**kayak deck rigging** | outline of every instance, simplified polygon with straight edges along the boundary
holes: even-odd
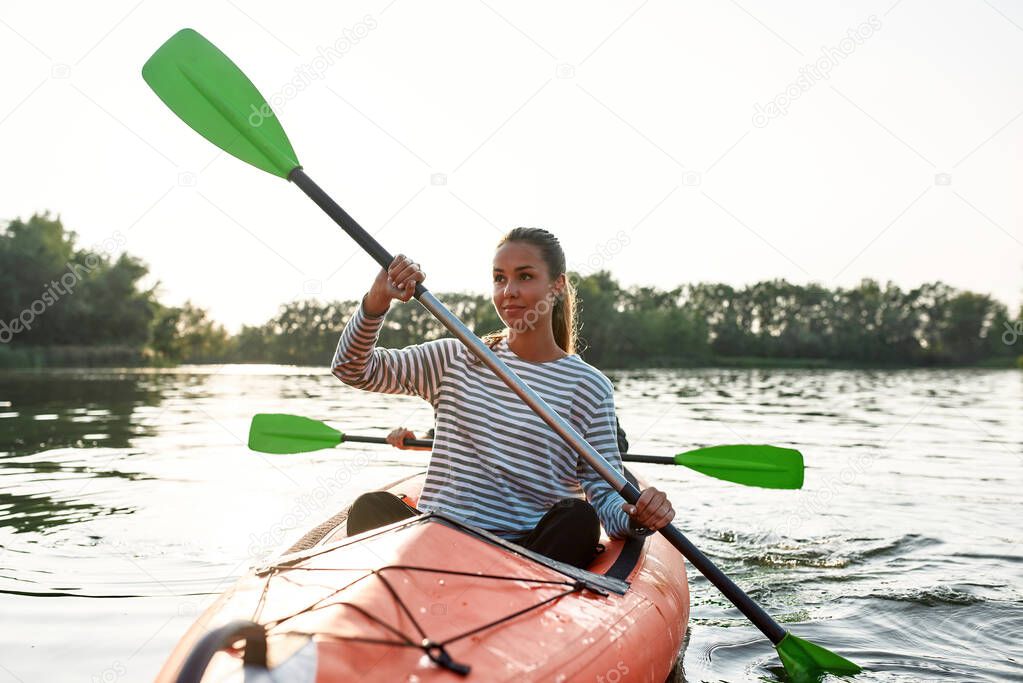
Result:
[[[515,618],[568,595],[586,590],[587,586],[579,581],[559,581],[458,571],[406,565],[389,565],[375,569],[367,569],[364,574],[315,603],[288,616],[268,622],[260,622],[260,613],[264,604],[262,600],[253,621],[261,624],[267,632],[296,617],[315,610],[336,607],[351,608],[368,620],[395,636],[395,640],[357,636],[345,636],[321,632],[317,633],[293,630],[277,631],[272,635],[317,637],[379,645],[418,648],[434,663],[461,675],[469,674],[471,667],[454,661],[446,649],[448,645]],[[531,605],[463,632],[439,641],[431,639],[384,573],[386,571],[421,572],[499,581],[511,581],[562,586],[567,589]],[[382,584],[417,632],[414,636],[410,636],[355,604],[343,601],[332,602],[331,599],[343,593],[350,587],[374,575]],[[298,571],[303,567],[290,567],[285,571]],[[267,592],[273,574],[266,579]],[[352,571],[340,567],[337,571]],[[322,568],[318,571],[331,571]]]

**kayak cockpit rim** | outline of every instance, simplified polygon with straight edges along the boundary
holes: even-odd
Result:
[[[507,552],[520,556],[553,570],[578,582],[588,590],[600,594],[614,593],[623,596],[631,585],[627,581],[611,576],[598,574],[557,561],[506,540],[492,533],[472,526],[437,512],[426,512],[415,517],[393,523],[351,538],[345,538],[333,543],[282,556],[276,561],[257,568],[254,572],[259,576],[264,576],[296,565],[310,558],[387,533],[417,525],[431,523],[439,523],[501,548]]]

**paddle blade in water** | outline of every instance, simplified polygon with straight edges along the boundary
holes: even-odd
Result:
[[[862,668],[850,661],[820,646],[788,633],[776,646],[777,651],[787,673],[797,683],[817,682],[825,673],[841,676],[859,674]]]
[[[308,452],[337,446],[343,439],[343,433],[319,421],[299,416],[283,414],[258,414],[253,417],[250,428],[248,444],[250,449],[266,453],[285,454]]]
[[[258,168],[284,178],[299,164],[290,142],[273,111],[253,84],[237,66],[215,46],[192,29],[182,29],[165,42],[148,60],[142,70],[143,78],[170,109],[195,131],[228,153]]]
[[[804,467],[802,455],[796,450],[765,445],[722,445],[698,449],[675,456],[675,462],[712,477],[741,484],[766,488],[799,489],[803,484]]]

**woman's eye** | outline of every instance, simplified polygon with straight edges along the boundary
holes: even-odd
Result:
[[[520,275],[522,279],[531,279],[532,276],[530,274],[524,273]]]
[[[494,282],[499,282],[502,278],[503,277],[499,275],[495,275],[497,276],[494,276]]]

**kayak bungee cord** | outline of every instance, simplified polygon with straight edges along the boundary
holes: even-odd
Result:
[[[310,637],[325,637],[343,641],[416,648],[422,649],[425,655],[437,665],[464,676],[470,672],[471,667],[453,660],[445,648],[451,644],[509,621],[567,596],[587,590],[587,586],[582,581],[560,581],[475,573],[408,565],[387,565],[373,569],[365,569],[365,574],[308,607],[282,618],[263,623],[267,638],[292,635]],[[536,603],[456,635],[438,641],[431,639],[389,581],[381,574],[386,570],[401,570],[412,572],[434,573],[499,581],[507,581],[566,586],[565,590]],[[394,635],[401,640],[393,640],[356,636],[344,636],[328,632],[271,631],[283,623],[313,611],[327,609],[334,607],[345,607],[350,608]],[[344,601],[323,602],[340,594],[353,585],[374,575],[393,597],[395,603],[410,621],[419,635],[419,639],[415,640],[356,604]],[[308,568],[309,571],[358,571],[345,568]],[[266,578],[267,590],[271,578],[281,574],[272,574]],[[307,568],[291,567],[283,571],[294,571]],[[258,622],[258,612],[253,621]]]
[[[142,76],[162,101],[189,126],[228,153],[267,172],[295,183],[383,268],[388,269],[394,258],[303,171],[289,140],[272,109],[247,76],[227,56],[194,30],[184,28],[166,41],[143,66]],[[711,561],[675,526],[669,523],[658,532],[698,570],[773,643],[788,674],[797,681],[816,681],[822,674],[851,675],[862,671],[855,663],[788,632]],[[614,468],[563,418],[523,381],[430,292],[418,281],[413,292],[416,299],[527,405],[629,504],[636,504],[641,491]],[[261,112],[256,124],[250,118],[251,112]]]
[[[401,564],[387,565],[375,568],[337,567],[306,567],[291,561],[264,566],[259,572],[266,575],[251,621],[262,625],[267,639],[277,636],[327,637],[337,640],[423,649],[425,655],[437,665],[462,675],[467,675],[472,667],[453,660],[445,648],[451,644],[494,627],[568,596],[585,591],[605,597],[610,593],[590,582],[573,577],[571,581],[512,576]],[[429,573],[497,581],[507,581],[567,587],[564,591],[464,632],[439,640],[431,639],[391,583],[382,573],[387,570]],[[359,576],[340,587],[326,586],[331,592],[307,606],[282,617],[262,622],[261,617],[269,594],[272,579],[290,580],[285,573],[298,571],[319,572],[361,572]],[[396,636],[399,640],[389,640],[359,636],[345,636],[323,631],[312,633],[299,630],[273,631],[277,627],[304,614],[334,607],[347,607]],[[383,585],[418,633],[418,640],[412,638],[360,606],[350,602],[330,600],[374,575]],[[434,514],[424,514],[398,526],[405,527],[437,519],[452,526],[478,535],[478,531],[455,520]],[[324,553],[306,553],[298,560],[307,561]],[[384,533],[380,531],[360,538],[366,540]]]

